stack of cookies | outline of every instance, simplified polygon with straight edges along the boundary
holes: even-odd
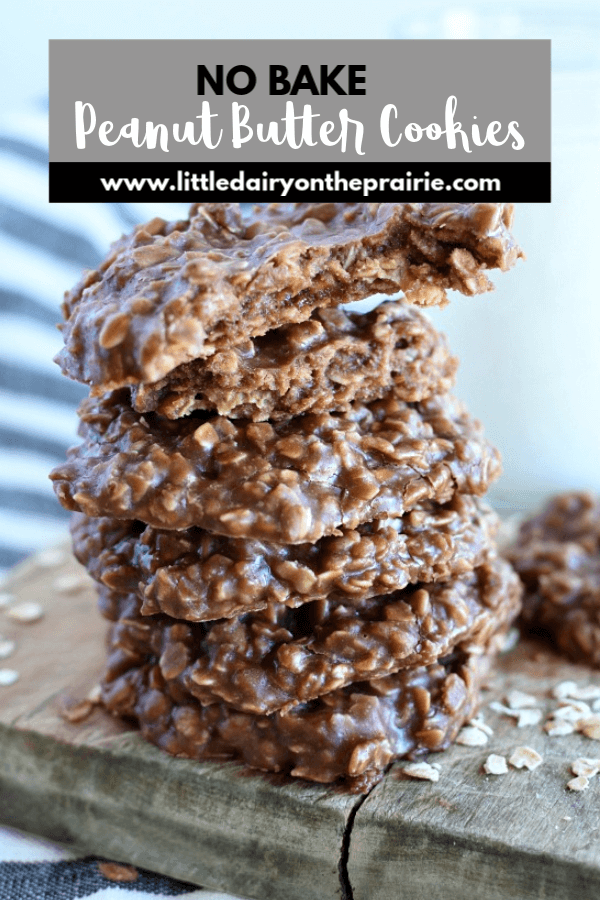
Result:
[[[479,686],[519,606],[520,583],[494,550],[495,516],[480,498],[500,471],[498,454],[485,440],[480,426],[450,393],[457,364],[442,337],[413,305],[444,304],[448,288],[472,294],[490,289],[485,269],[510,267],[521,253],[509,233],[512,209],[502,204],[278,204],[243,213],[236,204],[194,205],[186,222],[152,221],[116,244],[102,267],[88,275],[64,300],[64,349],[58,358],[65,374],[90,384],[91,393],[80,409],[82,442],[51,475],[61,503],[75,512],[72,529],[75,553],[98,584],[101,611],[112,622],[101,696],[108,711],[137,720],[145,737],[174,754],[197,758],[235,758],[251,766],[363,790],[379,778],[393,758],[445,748],[477,707]],[[402,290],[405,300],[385,303],[366,315],[350,312],[340,304]]]

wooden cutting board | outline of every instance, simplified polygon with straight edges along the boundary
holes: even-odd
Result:
[[[567,790],[571,762],[580,757],[600,757],[600,744],[581,735],[549,738],[540,725],[517,728],[513,719],[488,710],[487,704],[515,687],[535,695],[545,712],[558,705],[548,692],[558,681],[573,680],[581,684],[600,683],[600,673],[566,663],[527,642],[504,656],[484,701],[483,714],[494,733],[485,747],[456,746],[429,759],[442,767],[437,784],[403,777],[400,763],[366,796],[349,795],[339,790],[281,777],[251,773],[236,764],[200,763],[172,758],[142,740],[134,730],[97,709],[80,724],[67,722],[61,711],[88,695],[102,666],[104,623],[96,612],[93,588],[64,545],[62,558],[33,557],[17,569],[2,589],[19,599],[42,603],[45,616],[33,624],[15,623],[0,609],[0,634],[17,642],[16,652],[0,666],[19,672],[19,681],[0,690],[0,822],[68,843],[82,850],[257,900],[326,900],[351,897],[355,900],[530,900],[584,900],[600,895],[600,775],[581,794]],[[539,751],[544,761],[535,771],[510,769],[506,776],[485,775],[481,766],[490,752],[506,755],[522,744]]]

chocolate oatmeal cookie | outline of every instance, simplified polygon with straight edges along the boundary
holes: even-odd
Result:
[[[225,703],[203,706],[176,682],[166,682],[150,642],[150,629],[140,633],[137,649],[119,647],[119,627],[112,626],[109,637],[109,657],[101,683],[103,704],[109,712],[136,720],[144,737],[171,754],[200,760],[233,758],[259,770],[289,774],[322,783],[341,781],[349,790],[365,791],[382,777],[386,767],[394,758],[445,749],[454,739],[463,723],[477,711],[481,681],[485,678],[506,630],[503,624],[486,644],[467,643],[429,667],[414,667],[383,678],[357,683],[331,692],[318,699],[267,716],[238,712]]]
[[[382,397],[394,386],[399,399],[413,402],[448,391],[453,384],[458,362],[450,353],[445,337],[436,331],[428,320],[413,307],[401,302],[387,302],[366,315],[347,313],[341,309],[317,310],[308,321],[272,330],[265,335],[217,352],[206,360],[198,360],[179,366],[157,383],[132,387],[132,405],[140,412],[157,412],[169,418],[178,418],[197,410],[217,411],[220,415],[259,421],[279,421],[310,412],[348,412],[353,402],[367,403]]]
[[[308,543],[377,518],[400,516],[428,498],[445,504],[457,492],[482,495],[500,471],[499,453],[484,440],[481,427],[454,398],[447,394],[411,405],[397,398],[395,388],[384,398],[367,405],[355,403],[348,414],[308,414],[283,423],[254,423],[197,413],[179,420],[132,411],[127,390],[84,401],[80,409],[82,445],[69,451],[67,461],[50,474],[60,501],[68,509],[90,515],[140,520],[156,527],[181,530],[195,525],[218,534],[284,543]]]
[[[275,603],[294,607],[313,600],[326,599],[333,591],[358,600],[403,588],[409,583],[447,580],[463,574],[483,562],[497,528],[497,517],[482,500],[457,494],[443,506],[428,501],[399,518],[374,521],[312,544],[282,545],[248,539],[225,538],[196,528],[178,532],[155,529],[142,523],[75,515],[71,526],[75,554],[94,579],[121,593],[137,592],[143,600],[142,614],[165,613],[178,619],[198,621],[234,616]]]
[[[315,601],[292,610],[279,604],[235,618],[191,624],[164,616],[148,618],[141,615],[139,597],[100,589],[101,608],[106,616],[118,622],[112,633],[113,646],[134,654],[151,651],[170,690],[176,685],[205,705],[225,701],[231,708],[250,713],[265,714],[287,709],[366,678],[372,680],[409,667],[429,665],[450,652],[460,642],[484,643],[501,623],[507,623],[516,617],[520,606],[521,585],[510,565],[492,554],[482,566],[450,582],[416,585],[402,591],[361,601],[332,594],[327,600]]]
[[[171,223],[156,218],[116,243],[99,269],[88,273],[64,299],[64,348],[56,359],[67,376],[89,384],[96,395],[124,386],[158,382],[179,365],[215,354],[283,325],[308,320],[313,310],[358,300],[377,293],[391,294],[403,289],[408,301],[423,305],[444,304],[449,288],[471,295],[492,289],[485,270],[510,268],[521,254],[510,233],[513,207],[507,204],[379,203],[311,203],[262,205],[245,216],[237,204],[207,203],[191,207],[189,220]]]
[[[516,542],[506,553],[525,585],[523,619],[526,627],[535,633],[549,638],[557,648],[576,661],[600,667],[600,498],[588,493],[564,493],[552,499],[540,513],[523,524]]]

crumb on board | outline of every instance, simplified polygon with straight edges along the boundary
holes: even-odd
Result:
[[[571,723],[575,723],[584,717],[591,714],[591,710],[587,704],[582,704],[579,700],[576,705],[568,704],[562,705],[557,709],[550,712],[547,718],[556,721],[566,721]]]
[[[490,709],[497,713],[502,714],[509,716],[515,717],[516,713],[514,710],[498,701],[494,700],[489,703],[488,705]]]
[[[594,700],[600,698],[600,686],[596,685],[586,685],[580,688],[579,688],[570,695],[573,699],[585,701],[590,700]]]
[[[569,699],[559,701],[559,708],[562,709],[568,708],[573,709],[578,711],[582,714],[588,714],[592,711],[589,706],[586,702],[582,700],[577,700]]]
[[[100,861],[97,863],[100,873],[107,879],[114,882],[131,882],[136,881],[139,876],[139,872],[134,866],[106,861]]]
[[[80,723],[90,716],[96,706],[100,705],[101,701],[101,690],[100,685],[95,685],[88,693],[86,697],[78,700],[66,700],[62,703],[61,714],[62,718],[72,723]]]
[[[533,707],[524,703],[523,705],[507,706],[497,701],[492,701],[487,705],[495,712],[515,719],[517,727],[525,727],[538,724],[541,720],[543,713],[539,707]],[[522,694],[523,699],[529,695]],[[515,702],[519,704],[518,698]],[[519,694],[522,692],[515,692],[514,693]]]
[[[64,704],[60,712],[63,718],[72,723],[80,723],[90,716],[94,708],[94,704],[87,698],[72,704]]]
[[[573,681],[564,681],[558,683],[551,689],[550,694],[554,699],[563,699],[571,696],[571,691],[577,690],[577,684]]]

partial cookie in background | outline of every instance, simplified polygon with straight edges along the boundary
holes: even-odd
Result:
[[[109,658],[101,683],[103,704],[109,712],[136,720],[144,737],[172,754],[201,760],[232,758],[263,771],[285,773],[323,783],[341,781],[346,788],[360,793],[379,781],[391,760],[413,753],[443,750],[453,741],[462,725],[475,714],[480,701],[479,689],[503,643],[506,630],[502,625],[486,644],[468,643],[432,666],[407,669],[384,678],[352,684],[320,698],[268,716],[237,712],[224,703],[202,707],[191,694],[175,683],[166,683],[148,637],[151,629],[141,630],[137,652],[120,650],[117,630],[113,625],[109,635]]]
[[[193,206],[187,221],[169,223],[156,218],[115,243],[100,269],[88,273],[64,299],[64,347],[57,359],[65,375],[90,385],[95,395],[128,385],[155,383],[181,364],[206,357],[283,325],[308,319],[314,309],[352,302],[379,293],[405,292],[406,300],[422,305],[445,304],[450,288],[471,296],[492,289],[485,270],[510,268],[522,254],[510,232],[514,208],[509,204],[377,203],[271,204],[244,215],[237,204],[206,203]]]
[[[525,584],[523,619],[530,631],[549,638],[555,647],[578,662],[586,662],[600,668],[600,498],[588,493],[567,493],[553,498],[539,514],[522,524],[517,542],[505,552]]]
[[[347,412],[352,402],[369,403],[385,395],[393,384],[397,398],[411,402],[447,392],[454,382],[458,360],[450,355],[446,339],[413,307],[401,302],[387,302],[364,316],[339,309],[317,310],[308,321],[275,329],[262,336],[217,352],[206,360],[197,360],[178,367],[161,381],[132,388],[132,405],[140,412],[156,412],[173,419],[201,410],[215,411],[224,416],[276,421],[311,412]]]
[[[131,410],[128,390],[85,400],[80,408],[82,445],[68,451],[68,459],[50,474],[63,507],[89,515],[141,520],[155,527],[182,530],[196,525],[218,534],[288,543],[312,542],[379,517],[400,516],[426,499],[447,503],[455,492],[482,495],[500,472],[499,453],[485,441],[480,425],[455,398],[447,394],[412,405],[398,399],[394,388],[385,398],[367,405],[356,403],[348,414],[308,414],[283,423],[254,423],[197,413],[177,421]]]
[[[136,592],[143,600],[142,614],[165,613],[177,619],[200,621],[234,616],[275,603],[294,607],[310,601],[327,598],[333,591],[355,600],[388,593],[419,581],[439,581],[460,576],[484,562],[497,527],[497,515],[480,499],[456,494],[444,507],[428,501],[400,518],[373,521],[338,536],[324,538],[315,544],[286,545],[223,537],[196,528],[181,532],[160,530],[135,522],[75,515],[71,527],[75,554],[93,578],[120,593]]]
[[[137,595],[121,595],[100,587],[100,609],[117,623],[112,632],[112,646],[126,654],[152,653],[171,692],[177,686],[205,705],[226,701],[233,709],[251,713],[266,714],[296,706],[357,681],[379,678],[408,667],[429,665],[467,641],[482,644],[501,626],[509,626],[520,610],[521,584],[509,564],[490,553],[485,564],[452,581],[436,584],[419,584],[402,591],[361,601],[336,595],[292,609],[276,604],[241,617],[194,624],[163,617],[142,617]]]
[[[591,555],[600,555],[600,497],[588,492],[569,492],[555,496],[549,501],[540,512],[521,523],[517,542],[518,546],[539,541],[570,541],[577,542]]]

